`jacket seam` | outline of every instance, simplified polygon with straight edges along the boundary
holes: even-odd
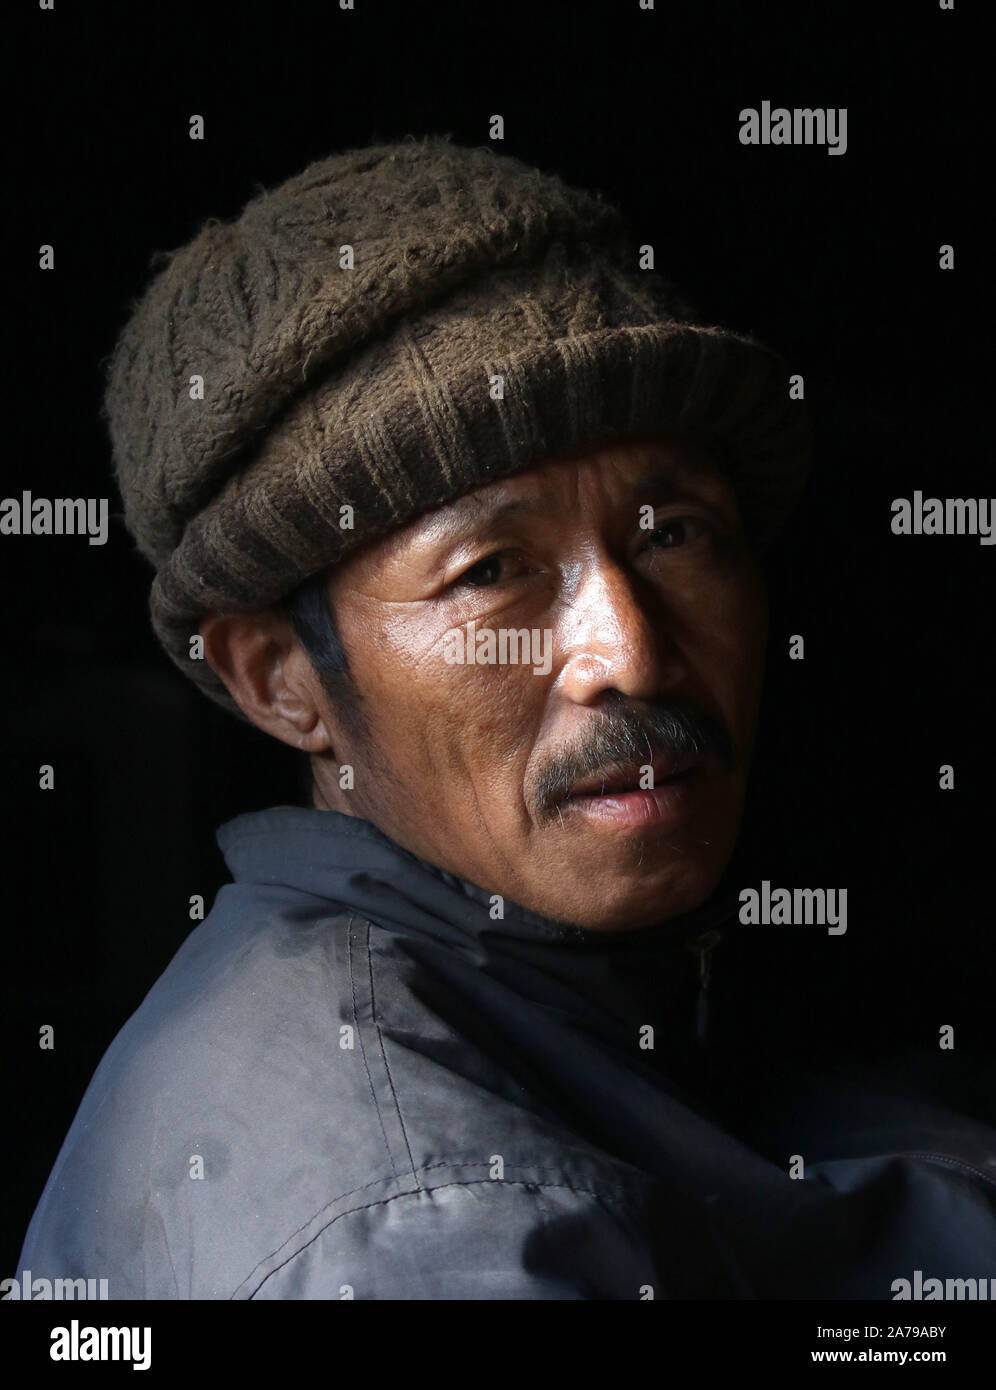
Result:
[[[323,1205],[289,1234],[277,1248],[258,1260],[246,1278],[242,1279],[237,1287],[236,1293],[268,1259],[272,1259],[289,1241],[306,1230],[329,1208],[350,1197],[374,1187],[381,1186],[392,1179],[381,1177],[336,1195]],[[487,1181],[503,1181],[525,1186],[566,1187],[573,1191],[598,1196],[600,1200],[623,1203],[632,1199],[626,1191],[613,1195],[573,1186],[568,1183],[538,1183],[529,1179],[492,1179]],[[435,1169],[444,1168],[454,1171],[464,1168],[479,1168],[487,1166],[480,1161],[454,1162],[443,1159],[433,1163],[422,1165],[413,1175],[418,1183],[418,1175],[430,1173]],[[564,1166],[526,1165],[509,1165],[513,1172],[525,1166],[530,1172],[562,1174]],[[407,1189],[395,1196],[413,1195],[426,1190],[420,1182],[416,1189]],[[434,1191],[444,1186],[465,1185],[484,1179],[474,1179],[464,1183],[440,1184],[427,1190]],[[365,1209],[363,1204],[338,1214],[346,1215],[353,1211]]]
[[[353,966],[352,943],[352,928],[356,918],[350,913],[347,925],[347,963],[349,974],[353,1020],[371,1096],[376,1112],[392,1173],[395,1178],[399,1176],[384,1125],[380,1107],[367,1060],[363,1037],[363,1030],[358,1016],[356,998],[356,986]],[[369,924],[366,932],[369,939]],[[366,951],[369,958],[369,945]]]
[[[235,1294],[256,1272],[267,1260],[272,1259],[287,1242],[304,1231],[326,1210],[340,1201],[373,1187],[381,1186],[391,1179],[379,1178],[340,1194],[326,1203],[286,1237],[277,1248],[258,1260],[248,1275],[242,1279],[230,1298],[234,1298]]]
[[[441,1184],[428,1190],[433,1194],[452,1187],[465,1188],[481,1184],[521,1187],[535,1191],[550,1189],[563,1189],[579,1195],[592,1197],[597,1201],[607,1205],[620,1200],[592,1189],[579,1187],[569,1183],[535,1182],[527,1180],[517,1180],[482,1178]],[[399,1193],[374,1201],[357,1205],[335,1215],[326,1223],[306,1242],[266,1274],[249,1296],[250,1301],[257,1294],[266,1282],[305,1251],[337,1221],[346,1216],[388,1204],[401,1198],[423,1195],[425,1189],[420,1188]]]
[[[365,946],[367,957],[370,990],[371,1016],[399,1124],[403,1135],[412,1176],[417,1190],[421,1191],[421,1186],[416,1169],[407,1130],[394,1084],[382,1034],[377,1017],[372,953],[370,947],[370,936],[371,924],[367,920]]]

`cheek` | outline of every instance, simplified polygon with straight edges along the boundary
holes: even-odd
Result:
[[[764,657],[767,633],[767,611],[763,602],[756,599],[752,601],[745,597],[741,603],[731,608],[726,644],[724,652],[727,687],[726,697],[730,711],[731,722],[735,722],[743,743],[751,742],[760,704],[764,666]]]
[[[477,787],[501,786],[507,777],[524,769],[531,746],[531,732],[538,724],[543,698],[543,677],[534,673],[531,665],[459,663],[445,661],[446,644],[436,628],[430,633],[409,621],[388,619],[381,624],[375,659],[354,663],[357,686],[363,693],[370,726],[394,766],[403,767],[407,781],[438,778],[451,771],[459,773],[449,790],[455,791],[469,771]]]
[[[762,662],[767,634],[767,608],[760,585],[753,583],[741,583],[732,587],[715,609],[715,631],[722,647],[729,655],[730,662],[742,671],[749,671],[759,667]]]
[[[688,596],[685,610],[688,651],[693,654],[692,663],[704,687],[719,700],[728,718],[741,730],[751,722],[759,699],[768,626],[767,604],[763,583],[754,569],[717,577]]]

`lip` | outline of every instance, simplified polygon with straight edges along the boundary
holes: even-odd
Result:
[[[570,799],[577,799],[614,797],[619,798],[646,789],[638,788],[641,770],[647,764],[634,762],[629,764],[617,764],[600,773],[578,780],[570,794]],[[684,774],[701,761],[697,754],[688,754],[684,757],[673,759],[666,755],[658,755],[650,764],[653,775],[654,788]],[[604,783],[612,781],[618,782],[623,777],[631,786],[624,791],[618,788],[603,791]]]
[[[650,789],[600,794],[572,794],[563,804],[563,812],[572,811],[594,825],[619,828],[650,827],[663,831],[674,830],[686,816],[700,772],[699,766],[691,766],[673,774]]]

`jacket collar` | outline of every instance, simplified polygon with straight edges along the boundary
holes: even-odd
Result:
[[[718,939],[720,926],[737,912],[737,893],[720,891],[695,911],[631,932],[589,930],[543,916],[505,898],[502,920],[491,919],[492,892],[447,872],[406,850],[368,821],[334,811],[282,806],[240,815],[221,826],[215,835],[235,881],[284,886],[336,904],[389,928],[420,931],[440,939],[472,941],[501,936],[541,942],[570,944],[595,951],[646,950],[656,954],[664,947]]]

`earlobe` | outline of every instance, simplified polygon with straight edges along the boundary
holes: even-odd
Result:
[[[320,754],[328,751],[331,743],[320,700],[317,696],[310,675],[310,668],[303,654],[293,652],[276,658],[268,671],[265,696],[257,705],[255,711],[246,711],[258,727],[307,754]]]
[[[286,684],[282,684],[274,703],[274,711],[285,728],[293,730],[293,734],[284,733],[273,727],[271,732],[286,742],[293,741],[294,747],[305,753],[329,753],[332,748],[332,740],[312,691],[306,686],[302,690],[294,679]]]

